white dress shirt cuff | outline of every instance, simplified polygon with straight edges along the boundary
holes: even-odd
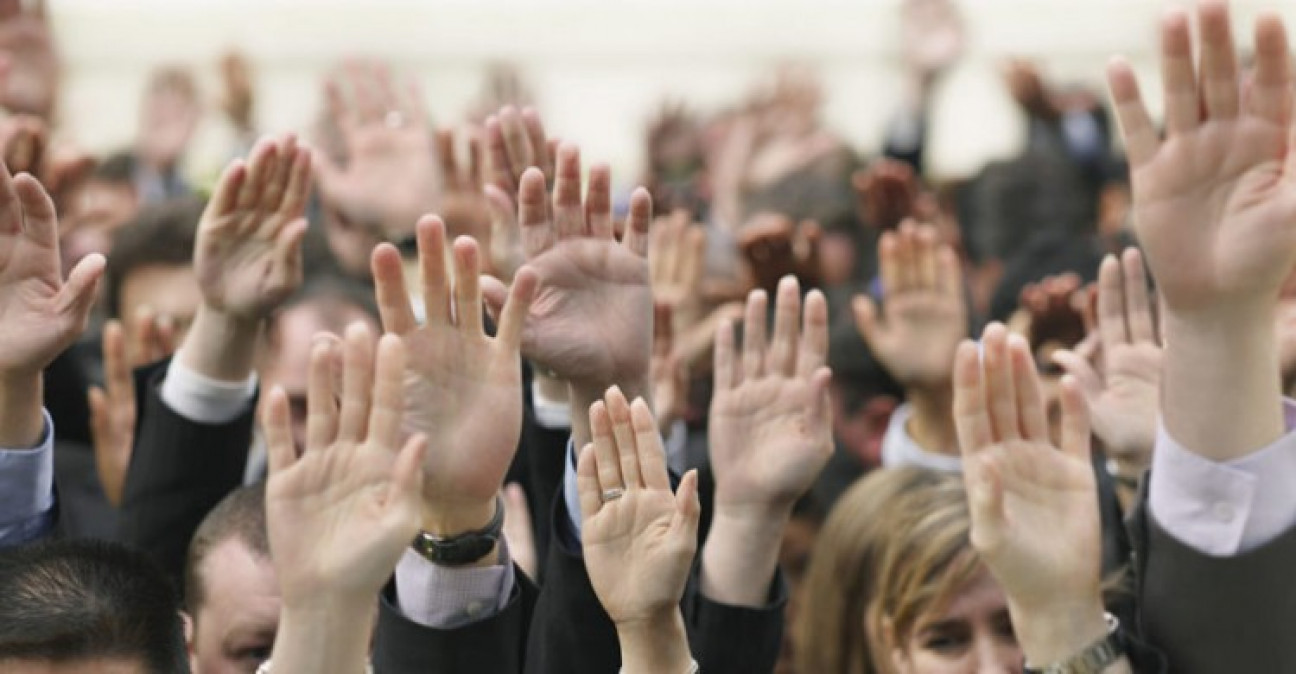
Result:
[[[172,358],[160,391],[162,401],[173,411],[190,421],[207,424],[227,424],[245,413],[256,392],[257,380],[255,373],[243,382],[230,382],[213,379],[198,373],[182,364],[178,358]]]
[[[563,430],[571,428],[571,407],[569,403],[550,400],[544,397],[537,383],[533,380],[531,388],[533,410],[537,424],[542,428],[549,430]]]
[[[53,459],[54,433],[52,421],[47,411],[44,411],[44,434],[37,446],[32,448],[0,448],[0,547],[30,542],[45,535],[52,526],[52,516],[55,504]]]
[[[411,549],[407,549],[396,567],[395,574],[398,606],[401,612],[412,621],[429,628],[447,630],[461,627],[490,618],[500,613],[507,605],[515,583],[514,569],[505,538],[499,538],[499,561],[497,565],[486,567],[455,568],[436,565]]]
[[[905,403],[897,407],[892,414],[883,438],[881,454],[883,467],[888,468],[907,466],[914,466],[945,473],[962,473],[961,457],[937,453],[926,450],[914,440],[907,430],[907,425],[913,412],[909,404]]]
[[[1296,456],[1296,402],[1283,400],[1284,412],[1288,433],[1267,447],[1244,457],[1225,462],[1215,462],[1189,451],[1172,438],[1164,428],[1160,427],[1153,455],[1148,497],[1151,516],[1173,537],[1204,554],[1219,556],[1234,556],[1267,544],[1296,526]]]

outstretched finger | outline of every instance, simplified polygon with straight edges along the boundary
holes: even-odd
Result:
[[[270,393],[262,423],[267,452],[269,473],[272,477],[291,467],[296,460],[296,454],[292,440],[289,408],[287,396],[281,387],[275,386]]]
[[[1155,342],[1155,332],[1154,323],[1147,285],[1146,274],[1141,253],[1134,247],[1123,252],[1121,260],[1124,283],[1124,294],[1128,328],[1131,340],[1136,343],[1145,342]]]
[[[1012,368],[1009,353],[1007,332],[1003,325],[993,322],[984,332],[981,344],[982,348],[986,403],[995,438],[1000,442],[1021,439],[1016,392],[1014,388]]]
[[[676,533],[683,542],[691,542],[695,546],[701,511],[698,487],[698,478],[697,469],[689,471],[683,476],[675,493],[675,513],[672,518],[671,531]]]
[[[1022,438],[1040,442],[1049,442],[1048,421],[1042,391],[1033,356],[1026,339],[1019,335],[1010,335],[1008,343],[1008,352],[1013,378],[1013,389],[1017,397],[1016,402],[1021,428]]]
[[[773,339],[764,367],[765,371],[790,377],[796,374],[800,337],[801,302],[799,285],[795,276],[789,275],[781,279],[777,288],[775,307],[775,318]]]
[[[580,451],[578,458],[576,475],[582,521],[587,521],[595,516],[602,507],[602,482],[594,443],[585,445]]]
[[[1284,24],[1278,15],[1267,11],[1258,18],[1255,25],[1255,66],[1248,104],[1251,112],[1275,124],[1285,127],[1291,123],[1293,100],[1293,82],[1291,52]]]
[[[1175,9],[1166,14],[1161,26],[1161,72],[1165,102],[1165,119],[1167,136],[1188,134],[1200,125],[1202,108],[1193,56],[1188,16],[1183,10]]]
[[[745,309],[743,329],[742,348],[743,378],[749,380],[758,378],[762,375],[766,348],[766,338],[767,296],[763,290],[757,289],[749,293]]]
[[[1129,337],[1126,327],[1121,265],[1113,255],[1106,255],[1099,268],[1097,305],[1099,334],[1103,351],[1108,354],[1117,346],[1129,342]]]
[[[1227,3],[1220,0],[1203,0],[1198,7],[1201,42],[1200,68],[1201,96],[1209,115],[1213,119],[1230,119],[1236,117],[1239,111],[1240,86],[1236,52]]]
[[[340,345],[336,337],[322,338],[317,337],[311,347],[308,375],[306,436],[305,450],[312,451],[324,449],[331,445],[337,437],[338,429],[338,391],[336,390],[335,373]]]
[[[714,363],[713,370],[714,388],[716,392],[726,391],[736,386],[741,380],[741,370],[736,362],[734,327],[730,319],[726,318],[720,321],[716,331],[716,342],[714,352]]]
[[[960,344],[956,353],[953,382],[954,386],[954,418],[961,451],[964,456],[981,450],[993,444],[994,436],[985,399],[984,374],[982,359],[977,344],[968,339]]]
[[[605,401],[614,439],[624,487],[628,491],[640,489],[643,485],[636,442],[636,436],[632,425],[630,404],[619,389],[614,387],[605,394]]]
[[[377,349],[370,416],[368,423],[368,441],[393,451],[400,446],[401,429],[405,406],[404,395],[404,374],[406,355],[404,344],[398,336],[389,334],[380,338]]]
[[[345,334],[343,348],[343,387],[337,437],[338,441],[358,443],[367,436],[367,423],[370,411],[373,370],[373,343],[368,328],[362,323],[355,323],[348,327]]]
[[[532,259],[550,248],[555,242],[557,238],[553,223],[549,215],[548,196],[546,189],[545,178],[539,169],[533,167],[523,172],[517,192],[518,196],[518,216],[517,220],[521,227],[524,252],[527,259]]]
[[[224,169],[210,198],[208,207],[215,216],[224,215],[234,210],[238,202],[238,198],[242,191],[243,184],[247,177],[247,163],[241,159],[234,159]]]
[[[622,242],[626,247],[641,258],[649,257],[649,230],[653,213],[652,200],[648,191],[642,187],[638,187],[631,193],[629,210],[625,224]]]
[[[1148,162],[1156,153],[1160,145],[1159,135],[1144,104],[1133,70],[1129,63],[1121,58],[1112,61],[1107,70],[1108,86],[1118,120],[1131,168],[1136,168]]]
[[[447,267],[447,236],[445,223],[439,216],[427,215],[421,218],[416,227],[421,290],[426,322],[431,325],[450,325],[452,318],[451,295],[452,282]]]
[[[669,477],[667,472],[666,455],[653,413],[642,398],[637,398],[630,406],[631,422],[635,439],[637,466],[643,486],[649,489],[665,490],[670,488]]]
[[[552,201],[554,226],[557,238],[561,239],[582,236],[585,229],[581,193],[581,176],[579,147],[565,142],[559,149]]]
[[[371,256],[371,269],[375,286],[375,295],[383,330],[387,332],[402,335],[414,330],[417,326],[406,287],[401,257],[399,251],[390,243],[383,243],[376,247]]]
[[[454,314],[459,330],[470,336],[481,336],[483,327],[482,312],[482,295],[479,282],[480,268],[480,253],[476,241],[470,237],[462,236],[454,241],[453,254],[455,265],[455,276],[454,287],[455,307]]]
[[[511,353],[516,353],[519,348],[527,317],[539,286],[539,278],[530,267],[522,266],[516,273],[506,301],[500,313],[496,338]]]
[[[612,239],[614,235],[614,229],[612,219],[611,186],[610,167],[605,164],[594,164],[590,169],[585,205],[585,211],[584,218],[586,222],[585,233],[596,238]]]
[[[589,410],[589,417],[592,441],[596,459],[598,482],[600,493],[615,489],[625,489],[621,474],[621,465],[613,432],[612,423],[605,400],[599,400],[592,404]]]

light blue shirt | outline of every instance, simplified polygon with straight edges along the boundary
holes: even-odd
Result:
[[[55,525],[55,506],[53,456],[54,430],[51,418],[44,412],[44,436],[36,447],[24,449],[0,449],[0,548],[17,546],[35,541],[50,534]]]

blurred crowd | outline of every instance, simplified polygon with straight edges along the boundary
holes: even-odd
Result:
[[[646,157],[638,175],[617,177],[570,139],[551,137],[521,69],[493,64],[467,117],[433,120],[414,78],[373,57],[341,58],[321,84],[318,118],[295,133],[261,133],[254,62],[235,52],[220,59],[219,111],[236,132],[227,167],[213,182],[183,171],[206,105],[191,67],[162,66],[149,76],[132,145],[101,157],[83,151],[59,130],[61,64],[43,2],[0,1],[0,632],[0,669],[6,672],[578,672],[866,674],[1296,671],[1296,651],[1282,635],[1296,615],[1296,592],[1285,574],[1296,550],[1291,391],[1296,383],[1296,157],[1292,53],[1278,17],[1257,19],[1253,52],[1237,53],[1225,2],[1168,12],[1159,31],[1166,118],[1152,122],[1128,64],[1110,65],[1107,92],[1050,80],[1028,59],[1003,62],[1000,77],[1029,126],[1023,150],[959,180],[933,180],[925,166],[935,90],[965,54],[964,10],[953,0],[899,2],[904,95],[892,103],[881,153],[866,156],[822,121],[825,90],[811,67],[786,64],[718,111],[668,99],[637,134]]]

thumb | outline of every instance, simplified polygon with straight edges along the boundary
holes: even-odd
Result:
[[[479,280],[483,301],[492,318],[498,323],[500,321],[503,309],[508,297],[509,289],[504,282],[492,276],[482,275]]]
[[[675,494],[676,509],[671,524],[671,531],[689,541],[696,542],[701,510],[698,488],[698,477],[697,470],[693,469],[686,473],[680,482]]]
[[[1103,386],[1100,376],[1088,360],[1073,351],[1062,349],[1058,349],[1052,353],[1051,357],[1054,362],[1075,379],[1077,385],[1086,398],[1091,398],[1101,393]]]
[[[96,297],[98,284],[104,273],[106,264],[105,258],[99,254],[90,254],[81,260],[72,270],[59,294],[58,305],[60,313],[74,320],[79,332],[83,329]]]

